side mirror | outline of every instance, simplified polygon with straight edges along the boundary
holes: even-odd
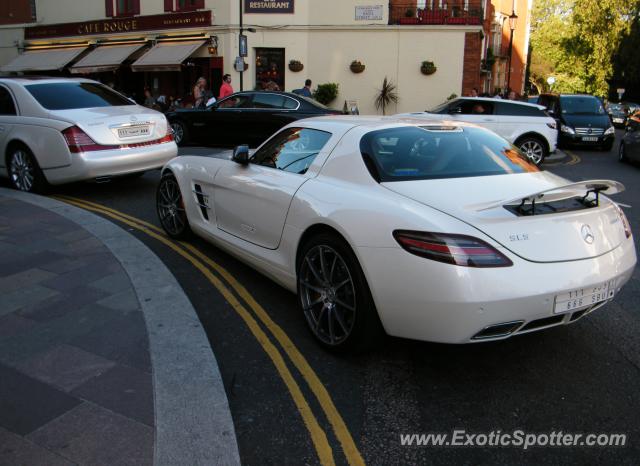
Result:
[[[249,162],[249,145],[240,145],[235,148],[233,153],[232,160],[237,163],[243,165],[247,165]]]

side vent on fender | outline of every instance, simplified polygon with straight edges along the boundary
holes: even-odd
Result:
[[[197,204],[199,205],[203,218],[208,221],[209,219],[208,211],[210,208],[208,204],[209,202],[208,195],[203,193],[201,186],[198,184],[194,184],[194,188],[193,192],[196,196]]]

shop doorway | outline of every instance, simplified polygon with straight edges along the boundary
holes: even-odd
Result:
[[[255,75],[256,88],[260,90],[276,90],[285,91],[285,48],[256,48],[256,58]]]

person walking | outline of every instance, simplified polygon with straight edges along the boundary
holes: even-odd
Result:
[[[223,82],[220,88],[218,99],[219,100],[220,100],[234,93],[234,91],[231,85],[231,78],[230,74],[225,74],[223,77]]]
[[[312,82],[310,79],[306,79],[304,88],[298,89],[293,90],[293,93],[303,96],[311,98],[312,96],[311,88]]]

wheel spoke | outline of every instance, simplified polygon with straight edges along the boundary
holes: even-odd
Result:
[[[309,256],[305,257],[305,260],[309,269],[312,273],[316,279],[319,283],[322,283],[323,281],[308,257]]]
[[[330,341],[332,343],[336,340],[333,326],[333,322],[332,315],[335,311],[334,309],[330,308],[328,310],[327,320],[328,324],[328,329]]]
[[[345,303],[341,300],[337,298],[336,297],[335,301],[337,304],[353,312],[354,310],[355,312],[355,307],[347,304]]]
[[[345,335],[348,334],[348,330],[340,312],[339,313],[337,309],[334,309],[332,313],[342,330]]]
[[[334,255],[334,259],[330,269],[330,271],[328,280],[331,282],[332,281],[336,263],[337,263],[338,257],[337,255]]]
[[[315,321],[315,328],[316,332],[318,332],[322,318],[326,312],[327,310],[328,309],[324,306],[323,306],[319,314],[317,319]]]
[[[327,273],[326,268],[324,257],[323,248],[319,246],[319,252],[320,262],[321,272],[325,282],[329,281],[329,278]]]
[[[333,286],[333,287],[336,292],[345,285],[351,282],[351,280],[352,279],[348,278],[338,284]]]
[[[303,280],[301,280],[300,283],[307,288],[312,290],[318,293],[323,293],[321,292],[325,291],[318,287],[313,285],[307,281]]]

